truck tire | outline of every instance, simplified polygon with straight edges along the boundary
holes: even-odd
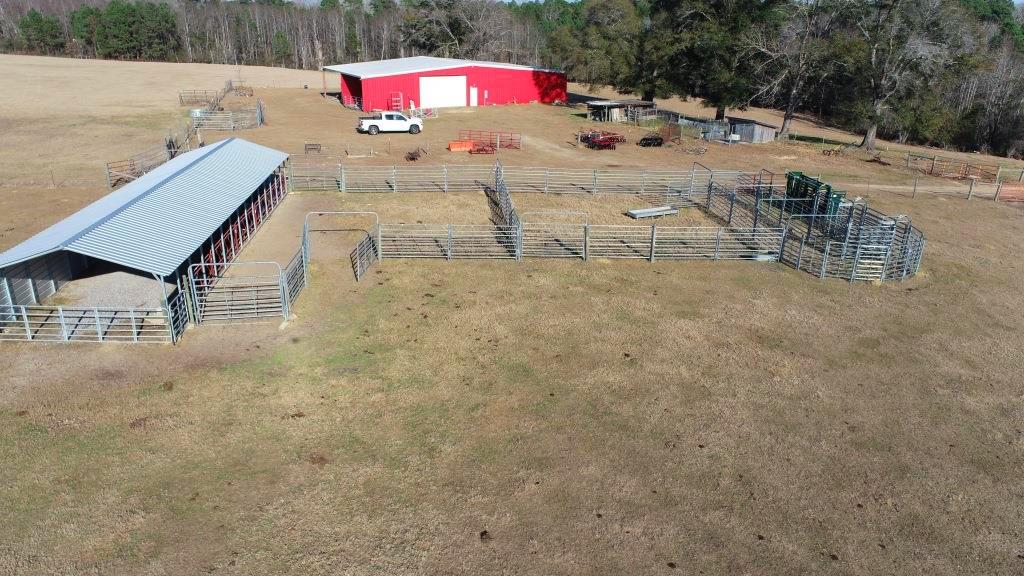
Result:
[[[369,126],[367,132],[371,135],[377,135],[379,132],[379,127],[375,125],[370,125],[372,126]]]
[[[419,133],[421,128],[417,125],[411,125],[409,129],[409,133],[414,135]]]

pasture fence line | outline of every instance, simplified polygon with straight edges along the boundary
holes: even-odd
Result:
[[[251,95],[251,89],[236,81],[227,80],[220,90],[180,90],[178,96],[180,105],[199,105],[203,106],[179,132],[170,130],[162,145],[154,146],[123,160],[110,161],[105,164],[105,173],[108,189],[113,190],[138,178],[180,154],[202,145],[199,133],[199,129],[220,130],[232,130],[256,127],[265,124],[265,108],[259,99],[253,107],[233,112],[225,112],[217,110],[224,97],[230,93],[241,93],[243,89]]]
[[[703,197],[711,180],[726,185],[736,185],[743,172],[731,170],[714,170],[699,168],[683,170],[637,169],[582,169],[518,166],[503,166],[503,180],[514,193],[588,194],[614,193],[686,198],[690,196]],[[492,165],[356,166],[341,164],[330,166],[304,163],[293,159],[289,165],[289,184],[293,191],[334,191],[352,193],[478,192],[494,184]]]
[[[926,174],[945,178],[960,179],[972,178],[987,182],[996,182],[999,178],[1002,167],[996,164],[988,164],[976,163],[935,155],[931,156],[916,154],[908,152],[905,161],[906,167]]]
[[[769,262],[779,260],[785,231],[781,228],[682,227],[650,225],[616,225],[531,223],[520,226],[493,225],[419,224],[380,224],[381,259],[496,259],[517,260],[525,258],[621,259],[666,260],[751,260]]]
[[[164,145],[153,147],[124,160],[109,162],[105,164],[107,187],[112,190],[138,178],[173,158],[180,152],[169,138]]]

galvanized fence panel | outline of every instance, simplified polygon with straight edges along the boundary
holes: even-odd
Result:
[[[0,307],[0,340],[18,340],[50,342],[172,342],[183,328],[181,315],[169,320],[167,311],[162,308],[126,308],[38,306],[6,306]]]
[[[518,229],[513,226],[469,225],[391,224],[380,224],[381,255],[383,259],[396,258],[481,259],[517,259]]]
[[[585,258],[586,226],[585,224],[522,223],[522,253],[523,257],[550,258]]]
[[[306,283],[305,264],[305,250],[300,247],[300,249],[284,269],[284,279],[289,303],[294,302],[305,287]]]
[[[450,250],[450,227],[446,225],[416,224],[380,224],[380,241],[381,255],[383,259],[394,258],[449,258]]]
[[[180,105],[208,105],[215,102],[219,102],[223,95],[223,91],[213,90],[181,90],[179,93],[179,101]]]
[[[298,166],[292,164],[287,171],[287,178],[289,190],[298,192],[305,191],[342,191],[342,183],[340,167]]]
[[[785,230],[777,228],[761,228],[757,229],[739,228],[683,227],[660,227],[656,228],[654,248],[654,260],[675,260],[708,259],[718,260],[735,259],[766,261],[778,261]]]
[[[192,116],[192,130],[212,130],[229,131],[256,128],[266,123],[265,109],[261,99],[257,99],[255,104],[251,107],[237,110],[215,111],[216,103],[211,103],[207,110],[197,115]],[[226,86],[225,90],[230,91],[230,87]]]
[[[648,226],[602,225],[589,225],[588,229],[587,252],[588,258],[624,259],[628,258],[647,259],[651,258],[655,237],[653,233],[654,227]]]
[[[262,125],[261,115],[257,108],[243,110],[219,112],[208,112],[202,115],[192,117],[193,129],[198,130],[231,131],[235,130],[256,128]]]
[[[518,228],[514,226],[461,225],[450,225],[449,258],[454,259],[517,259]]]

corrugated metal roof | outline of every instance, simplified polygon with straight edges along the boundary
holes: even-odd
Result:
[[[231,138],[208,146],[182,154],[14,247],[0,254],[0,268],[64,249],[153,274],[168,276],[212,235],[255,189],[289,156],[285,153],[236,138]]]
[[[525,70],[544,70],[544,69],[512,64],[483,61],[443,58],[427,56],[416,56],[412,57],[327,66],[323,69],[363,79],[402,74],[432,71],[471,66]]]

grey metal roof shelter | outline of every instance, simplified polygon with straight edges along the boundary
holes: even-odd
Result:
[[[182,154],[12,248],[0,254],[0,269],[62,250],[88,256],[159,276],[169,276],[212,235],[252,192],[287,159],[288,154],[236,138],[229,139]]]

